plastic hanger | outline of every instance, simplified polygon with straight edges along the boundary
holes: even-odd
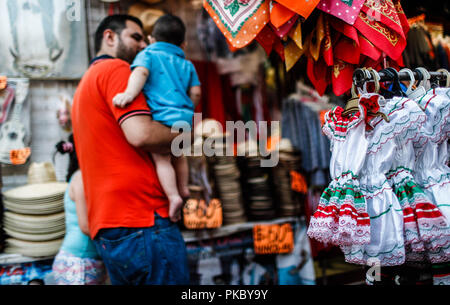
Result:
[[[353,82],[351,91],[352,97],[348,100],[344,110],[342,114],[346,115],[360,110],[359,105],[359,96],[356,92],[356,87]],[[380,89],[380,83],[379,85],[380,78],[379,74],[375,70],[371,68],[365,69],[367,68],[361,68],[366,75],[369,80],[371,75],[374,80],[375,84],[375,88],[374,93],[378,94]],[[376,113],[368,112],[368,115],[373,116],[378,116],[382,117],[385,121],[389,122],[389,119],[383,112],[379,111]],[[359,92],[363,94],[368,93],[367,88],[367,83],[365,83],[361,91],[358,87]]]
[[[419,99],[425,95],[427,91],[424,86],[420,85],[423,84],[421,83],[426,84],[427,82],[431,77],[431,76],[428,71],[424,68],[419,67],[413,70],[418,74],[419,78],[419,79],[416,85],[416,89],[409,94],[408,93],[408,98],[415,100]]]
[[[414,70],[422,75],[422,79],[419,81],[418,86],[422,86],[426,91],[430,89],[431,86],[429,85],[430,83],[431,76],[427,69],[426,69],[422,67],[419,67]]]
[[[450,86],[450,72],[448,70],[441,68],[443,69],[438,69],[437,72],[443,72],[446,76],[446,83],[445,87],[449,88]]]
[[[399,78],[399,76],[398,72],[394,68],[390,67],[386,68],[381,71],[393,78],[391,90],[383,90],[383,95],[387,98],[392,98],[395,96],[403,97],[407,97],[405,93],[403,92]]]
[[[374,80],[375,86],[375,88],[374,93],[379,94],[380,88],[380,79],[381,79],[377,71],[376,71],[372,68],[368,68],[367,70],[372,76]],[[387,122],[389,122],[389,119],[386,114],[380,111],[379,111],[375,113],[368,111],[368,115],[370,116],[381,117]],[[382,98],[382,96],[379,97]]]
[[[416,82],[413,71],[407,68],[404,68],[399,71],[399,73],[401,73],[405,72],[409,75],[410,79],[409,85],[405,93],[409,97],[410,94],[413,93],[414,90],[413,89],[415,82]]]
[[[343,115],[347,115],[354,112],[359,111],[359,97],[357,93],[356,92],[356,87],[353,81],[351,91],[351,97],[347,102],[343,112],[342,113]]]

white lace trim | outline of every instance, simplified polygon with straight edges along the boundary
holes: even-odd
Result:
[[[389,249],[380,249],[376,252],[368,253],[364,246],[342,247],[341,248],[345,256],[345,261],[349,263],[372,266],[378,264],[381,266],[395,266],[402,265],[406,259],[405,248],[403,244],[398,244]]]

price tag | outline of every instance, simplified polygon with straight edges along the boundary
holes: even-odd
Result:
[[[329,110],[323,110],[319,112],[319,120],[321,124],[322,127],[325,123],[325,116],[328,111]]]
[[[290,253],[293,251],[294,245],[293,231],[292,226],[288,223],[283,224],[256,225],[253,227],[254,249],[256,254],[271,254]]]
[[[185,227],[189,229],[219,228],[222,224],[222,206],[220,200],[216,199],[212,199],[207,206],[203,199],[194,199],[190,198],[192,199],[188,199],[183,209],[183,219]]]
[[[31,153],[31,151],[30,147],[27,147],[25,148],[13,150],[10,151],[10,159],[11,163],[15,165],[19,165],[24,164],[27,160]]]
[[[2,90],[6,88],[7,84],[7,77],[2,75],[0,75],[0,90]]]
[[[290,171],[291,179],[291,188],[293,191],[305,194],[307,193],[307,185],[305,177],[301,174],[293,170]]]

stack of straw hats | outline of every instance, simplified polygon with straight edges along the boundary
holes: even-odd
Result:
[[[149,5],[150,3],[137,2],[130,6],[128,10],[128,14],[134,16],[138,18],[142,21],[143,25],[144,32],[147,34],[151,34],[153,28],[158,18],[164,15],[164,11],[160,10],[161,9],[154,8]]]
[[[288,139],[281,139],[279,146],[279,162],[277,166],[273,168],[273,174],[275,187],[279,200],[277,200],[278,217],[298,216],[301,212],[301,199],[299,195],[291,189],[291,171],[299,172],[301,165],[301,157],[299,152],[293,149],[293,147]]]
[[[48,256],[55,255],[58,251],[61,245],[65,232],[64,199],[64,194],[67,188],[68,184],[64,182],[57,182],[55,173],[52,164],[48,163],[32,163],[28,172],[28,184],[4,192],[3,197],[3,201],[5,210],[3,216],[4,226],[4,230],[8,237],[5,241],[5,253],[14,253],[34,257]]]
[[[232,156],[215,156],[213,167],[216,186],[222,203],[223,219],[223,223],[227,225],[239,223],[243,223],[247,221],[241,190],[240,179],[240,172],[236,162],[236,158]]]
[[[246,156],[243,165],[245,174],[243,177],[243,183],[245,191],[245,195],[247,208],[247,214],[250,220],[268,220],[276,218],[276,211],[274,205],[271,186],[272,180],[270,169],[271,168],[261,167],[261,157],[254,157]]]
[[[274,207],[272,191],[272,180],[270,167],[262,167],[261,163],[263,159],[259,152],[259,148],[257,142],[252,140],[248,140],[239,144],[237,149],[240,156],[240,166],[242,174],[241,181],[243,186],[246,209],[248,218],[251,220],[268,220],[276,218],[276,211]]]
[[[196,126],[194,132],[195,136],[200,136],[204,138],[208,138],[213,141],[212,147],[217,154],[207,158],[208,163],[211,173],[214,178],[214,185],[222,204],[223,224],[228,225],[247,222],[242,195],[240,181],[240,172],[236,162],[236,157],[233,155],[227,157],[227,151],[233,152],[233,147],[227,147],[226,140],[229,134],[223,131],[221,124],[217,121],[212,119],[205,119]]]

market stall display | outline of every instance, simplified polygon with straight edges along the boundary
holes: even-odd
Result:
[[[149,34],[158,17],[169,11],[181,17],[186,25],[186,58],[192,60],[202,85],[202,99],[195,110],[204,120],[196,128],[192,155],[188,156],[191,195],[183,210],[184,215],[221,214],[213,225],[186,217],[182,233],[187,245],[192,284],[287,284],[300,285],[332,282],[325,271],[335,261],[360,272],[356,283],[372,285],[448,284],[450,216],[448,207],[450,170],[448,153],[450,84],[448,70],[450,65],[449,4],[418,1],[382,0],[166,0],[104,0],[85,2],[88,38],[93,40],[96,23],[110,13],[129,13],[143,20],[145,34]],[[50,260],[57,253],[65,233],[63,195],[68,185],[57,181],[54,171],[41,172],[47,165],[26,162],[51,158],[41,147],[60,140],[70,128],[71,96],[56,96],[64,88],[76,85],[47,73],[45,83],[32,76],[21,89],[12,78],[0,77],[0,160],[9,175],[0,203],[0,282],[7,284],[28,281],[31,261]],[[256,143],[247,133],[243,142],[235,139],[230,144],[224,128],[228,121],[245,123],[279,121],[281,128],[271,137],[281,144],[270,151],[271,155],[276,154],[279,162],[273,167],[263,168]],[[286,254],[258,254],[250,232],[257,226],[290,223],[295,230],[294,251]],[[72,52],[65,49],[55,61],[66,63],[55,71],[70,71],[67,66],[79,61],[69,59],[84,49]],[[25,96],[33,121],[24,131],[17,122],[29,123],[18,116]],[[381,266],[382,279],[378,279],[365,272],[373,266]],[[24,269],[23,279],[4,276],[14,268]],[[216,154],[195,155],[195,151],[204,150],[210,143]],[[77,41],[93,55],[94,42]],[[63,100],[56,119],[49,109],[56,110],[54,100]],[[41,138],[34,136],[29,146],[31,131],[45,130]],[[22,185],[24,173],[29,166],[28,185]],[[62,42],[49,49],[60,53]],[[7,146],[13,142],[18,143],[15,153]],[[18,131],[15,137],[11,137],[11,125]],[[55,129],[57,119],[64,130]],[[20,13],[29,13],[25,4]],[[235,146],[226,154],[226,145]],[[39,12],[32,20],[46,15]],[[347,278],[338,284],[353,282]]]
[[[300,172],[301,157],[299,153],[293,150],[292,146],[288,147],[280,147],[279,158],[279,164],[273,168],[273,179],[278,198],[275,202],[278,216],[284,217],[291,216],[297,216],[302,214],[304,201],[302,199],[302,193],[307,189],[307,185],[303,184],[301,189],[293,190],[292,183],[295,178],[294,175],[296,174],[300,175],[299,170]],[[300,179],[305,179],[302,175]]]
[[[246,222],[247,218],[242,195],[241,185],[239,181],[240,174],[241,174],[237,165],[235,157],[225,157],[215,156],[212,167],[213,169],[215,180],[215,185],[218,191],[222,203],[223,219],[223,223],[227,225]]]
[[[5,241],[6,245],[5,249],[5,253],[19,253],[30,257],[48,256],[56,254],[62,242],[65,231],[63,197],[68,184],[63,182],[48,182],[31,184],[9,190],[4,193],[4,202],[5,212],[3,213],[4,221],[4,229],[8,237]]]

